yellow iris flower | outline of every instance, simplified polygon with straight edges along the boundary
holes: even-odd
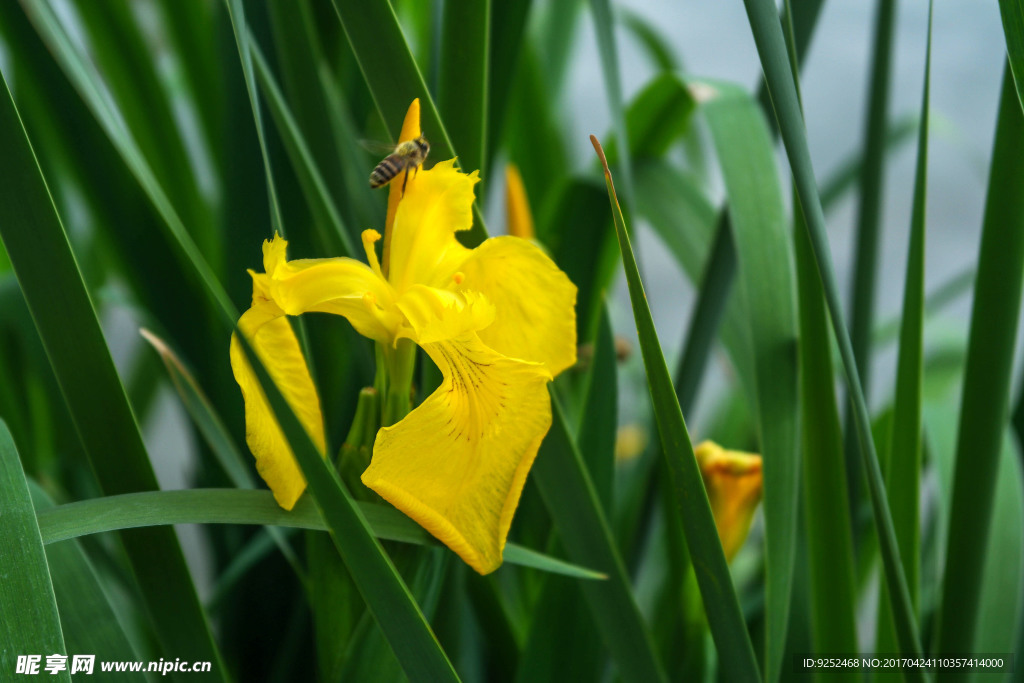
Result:
[[[455,233],[470,229],[477,173],[464,174],[450,160],[410,175],[403,195],[398,181],[390,190],[383,269],[374,248],[381,235],[370,229],[361,235],[368,263],[346,258],[287,260],[285,240],[277,236],[263,244],[264,273],[253,273],[253,305],[238,322],[314,441],[324,450],[323,422],[318,396],[294,334],[285,316],[322,311],[345,316],[359,333],[380,343],[386,357],[415,342],[440,368],[444,381],[435,392],[398,422],[379,430],[362,482],[424,527],[482,575],[500,566],[505,540],[529,470],[552,420],[547,382],[576,361],[575,285],[536,245],[514,237],[494,237],[471,250],[459,244]],[[247,440],[261,474],[282,507],[291,510],[306,484],[237,340],[232,339],[231,363],[245,400]],[[412,140],[420,135],[418,101],[413,101],[399,140]]]

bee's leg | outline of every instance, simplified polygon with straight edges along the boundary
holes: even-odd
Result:
[[[402,196],[404,197],[409,175],[409,172],[407,168],[405,171],[403,182],[402,191]]]

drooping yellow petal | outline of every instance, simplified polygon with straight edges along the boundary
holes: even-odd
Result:
[[[522,178],[517,166],[510,164],[506,166],[506,204],[507,226],[509,235],[523,239],[530,240],[535,239],[535,233],[533,219]]]
[[[542,366],[509,359],[485,346],[474,333],[459,339],[421,345],[442,371],[444,382],[427,400],[397,424],[379,431],[370,464],[361,481],[437,537],[479,573],[486,574],[500,566],[506,538],[528,472],[551,422],[550,398],[546,386],[551,376]]]
[[[762,459],[759,455],[734,451],[727,451],[712,441],[705,441],[697,446],[694,452],[700,467],[717,528],[727,560],[732,560],[746,539],[754,513],[762,495]]]
[[[398,207],[403,195],[403,183],[391,182],[389,188],[388,203],[385,226],[385,239],[383,251],[383,263],[385,277],[389,271],[392,228]],[[417,97],[412,102],[407,112],[398,140],[398,144],[416,139],[422,135],[420,120],[420,102]],[[408,190],[408,183],[414,182],[419,172],[410,175],[405,189]]]
[[[321,453],[325,452],[325,438],[319,399],[295,335],[282,310],[269,296],[269,279],[266,275],[253,273],[254,287],[252,307],[241,316],[238,325]],[[292,452],[271,410],[265,394],[236,335],[232,335],[230,357],[234,376],[241,389],[245,405],[246,440],[256,460],[257,471],[271,489],[279,505],[290,511],[304,490],[306,483]]]
[[[287,315],[299,315],[306,312],[323,312],[345,316],[361,335],[390,344],[402,318],[394,311],[394,291],[371,266],[350,258],[305,259],[288,261],[285,254],[287,241],[275,235],[275,240],[264,242],[264,264],[269,280],[269,295]],[[380,237],[375,231],[364,240],[369,253],[373,248],[373,242]],[[376,258],[373,254],[371,262],[376,263]]]
[[[479,180],[477,172],[466,174],[456,168],[454,159],[437,163],[431,170],[418,172],[415,184],[410,183],[398,208],[392,230],[389,280],[400,293],[415,284],[445,287],[469,251],[457,241],[454,233],[472,228],[472,209],[474,198],[474,186]]]
[[[473,251],[458,267],[462,276],[458,291],[476,291],[484,295],[498,311],[494,323],[480,332],[480,337],[487,345],[506,356],[545,364],[554,376],[575,363],[577,350],[575,308],[577,289],[569,279],[539,247],[527,241],[512,237],[505,236],[488,239]]]

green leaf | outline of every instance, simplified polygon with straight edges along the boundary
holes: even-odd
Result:
[[[886,483],[893,520],[911,600],[915,607],[918,603],[920,542],[918,518],[922,453],[923,338],[924,318],[925,245],[931,46],[931,12],[933,6],[930,2],[928,36],[913,201],[896,381],[893,423],[887,461]],[[892,619],[885,600],[881,600],[878,652],[897,652],[897,643],[892,628]]]
[[[800,327],[800,377],[804,492],[811,598],[813,644],[817,652],[857,652],[855,567],[845,462],[834,381],[833,359],[826,310],[811,249],[801,213],[797,211],[794,217],[795,231],[794,238],[798,280]],[[851,681],[859,681],[861,674],[836,670],[835,675]]]
[[[0,145],[6,152],[0,189],[0,236],[5,244],[88,458],[103,490],[111,494],[159,488],[149,459],[62,225],[5,81],[0,100]],[[173,529],[151,529],[121,535],[150,615],[159,615],[154,624],[167,656],[214,662],[214,671],[223,676],[224,671]]]
[[[982,231],[963,390],[941,611],[938,626],[937,652],[969,652],[973,650],[986,550],[989,534],[1000,449],[1006,417],[1024,270],[1024,195],[1018,190],[1024,183],[1024,114],[1016,97],[1011,71],[1005,68]],[[967,674],[943,672],[942,679],[957,679]]]
[[[237,447],[229,431],[193,376],[170,347],[152,332],[143,328],[140,333],[159,355],[186,410],[230,481],[238,488],[249,489],[256,488],[256,481],[251,473],[248,460]],[[269,527],[268,533],[301,582],[305,580],[305,574],[298,559],[288,542],[278,530]]]
[[[297,175],[305,197],[314,215],[321,249],[328,254],[336,254],[355,258],[360,252],[355,248],[350,234],[343,223],[320,170],[259,47],[250,35],[249,43],[256,76],[269,106],[270,111]]]
[[[721,669],[724,676],[732,680],[760,680],[752,645],[741,612],[686,426],[660,346],[609,171],[599,144],[592,135],[591,139],[604,166],[606,182],[625,270],[659,432],[683,526],[712,635],[718,650]]]
[[[979,608],[978,627],[974,646],[978,652],[1014,652],[1023,627],[1017,617],[1024,588],[1021,581],[1024,574],[1024,522],[1024,497],[1020,450],[1009,431],[1004,436],[1000,452],[996,487],[994,492],[992,532],[984,552],[984,566]]]
[[[102,80],[90,61],[76,48],[45,0],[24,0],[25,10],[43,39],[47,43],[61,67],[105,133],[160,215],[172,241],[181,248],[174,254],[189,271],[195,270],[215,303],[224,311],[234,311],[234,306],[221,286],[203,254],[186,229],[183,221],[144,154],[124,125],[120,115],[103,94],[104,88]]]
[[[1024,0],[1000,0],[1000,9],[1010,66],[1016,86],[1017,95],[1023,109],[1024,107]]]
[[[490,33],[490,52],[488,60],[488,97],[486,133],[487,151],[486,163],[487,173],[492,168],[494,156],[502,141],[505,120],[508,112],[514,74],[519,63],[528,16],[533,0],[522,0],[518,2],[491,2]]]
[[[452,143],[459,152],[459,164],[468,171],[484,168],[488,133],[486,126],[488,119],[488,72],[490,45],[491,0],[477,0],[473,2],[447,2],[443,4],[442,32],[440,43],[440,67],[438,77],[438,107],[451,132]]]
[[[45,548],[68,654],[85,653],[95,654],[99,661],[123,661],[140,659],[123,631],[115,610],[87,555],[76,540],[50,544]],[[54,507],[54,503],[39,485],[29,480],[29,486],[36,512]],[[125,680],[146,681],[142,674],[126,673]]]
[[[0,419],[0,498],[3,502],[3,513],[0,517],[0,582],[0,611],[4,616],[0,621],[0,664],[8,677],[16,671],[17,655],[66,654],[51,578],[27,483],[15,445],[5,423]],[[68,670],[59,672],[59,680],[71,681]],[[45,664],[44,658],[38,669],[41,673]]]
[[[742,89],[723,83],[692,83],[694,90],[708,93],[700,106],[708,123],[725,182],[738,262],[738,273],[747,313],[755,379],[757,421],[764,467],[764,510],[766,526],[766,614],[765,679],[773,681],[779,679],[788,625],[796,543],[799,466],[797,443],[797,359],[794,267],[780,184],[776,172],[773,144],[760,108]]]
[[[311,498],[303,496],[292,511],[286,511],[275,503],[269,490],[192,489],[126,494],[70,503],[40,513],[40,524],[46,544],[91,534],[130,528],[179,524],[237,524],[266,525],[327,531],[326,524]],[[371,503],[358,503],[359,512],[377,538],[418,545],[436,545],[437,541],[422,528],[403,514],[389,506]],[[506,546],[504,561],[579,578],[603,579],[602,573],[576,566],[509,542]]]
[[[674,73],[664,73],[656,76],[642,89],[630,103],[626,115],[626,126],[629,143],[629,150],[635,162],[645,159],[651,159],[663,157],[671,145],[690,129],[691,116],[696,106],[694,99],[686,85]],[[618,161],[618,143],[616,138],[607,146],[606,157],[613,161]]]
[[[607,516],[612,517],[615,468],[615,449],[618,415],[617,356],[608,310],[604,306],[593,348],[593,355],[583,402],[583,410],[576,438],[577,443]]]
[[[646,54],[649,60],[659,71],[670,72],[680,70],[680,64],[669,41],[660,33],[658,29],[638,13],[628,10],[619,10],[619,20],[622,24],[635,38]]]
[[[904,654],[919,655],[922,651],[920,638],[902,567],[875,446],[870,429],[870,421],[848,331],[844,320],[834,268],[832,264],[822,208],[817,191],[800,105],[789,56],[774,3],[767,0],[745,0],[745,5],[780,130],[788,156],[817,268],[822,284],[854,409],[853,413],[876,526],[901,649]],[[917,679],[922,672],[908,671],[906,676]]]
[[[254,73],[250,46],[251,40],[242,0],[225,0],[240,57],[245,84],[249,98],[264,167],[267,191],[270,208],[272,229],[284,236],[285,232],[274,179]]]
[[[617,158],[617,165],[622,183],[624,200],[628,210],[633,210],[634,202],[634,188],[630,140],[627,133],[626,108],[624,101],[618,58],[618,50],[615,35],[615,22],[610,0],[589,0],[598,44],[598,49],[612,124],[619,147]]]
[[[665,675],[657,658],[648,629],[641,616],[631,591],[622,561],[614,544],[606,518],[592,482],[569,432],[562,410],[556,398],[552,396],[553,424],[542,444],[533,468],[533,475],[570,560],[606,573],[608,581],[581,584],[584,596],[610,655],[617,666],[619,675],[623,680],[640,682],[665,681]]]

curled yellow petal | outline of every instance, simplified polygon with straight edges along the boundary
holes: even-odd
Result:
[[[532,241],[535,237],[534,223],[522,177],[517,167],[513,164],[508,164],[506,168],[506,203],[507,225],[509,235]]]
[[[453,159],[437,163],[430,171],[419,171],[414,184],[411,180],[404,197],[398,207],[391,233],[390,271],[389,280],[398,292],[403,292],[415,283],[441,287],[446,286],[470,251],[457,241],[454,233],[472,228],[472,209],[474,198],[474,186],[479,180],[477,172],[466,174],[456,168]]]
[[[484,295],[494,306],[497,313],[494,323],[480,332],[481,341],[501,353],[512,358],[543,363],[554,376],[575,363],[577,350],[575,308],[577,289],[569,279],[539,247],[525,240],[504,236],[489,239],[472,251],[460,267],[463,277],[458,291],[475,291]]]
[[[762,495],[762,460],[760,455],[726,450],[710,440],[697,445],[694,452],[700,467],[717,528],[727,560],[731,560],[739,550],[747,536],[754,513]]]
[[[285,254],[287,241],[276,236],[264,244],[264,265],[267,273],[269,297],[288,315],[299,315],[306,312],[323,312],[345,316],[361,335],[390,344],[401,321],[393,306],[395,298],[391,287],[369,265],[349,258],[303,259],[288,261]],[[372,235],[367,235],[366,245],[369,252],[373,247]],[[375,254],[370,261],[376,263]]]
[[[325,438],[319,399],[295,335],[282,310],[269,296],[269,278],[263,274],[253,274],[254,288],[252,307],[241,316],[238,325],[321,453],[325,452]],[[232,335],[230,358],[234,376],[241,389],[245,405],[246,441],[256,460],[257,471],[270,488],[280,507],[290,510],[305,489],[306,483],[292,452],[271,410],[265,394],[236,335]]]
[[[397,424],[379,431],[370,464],[361,481],[421,525],[483,575],[500,566],[506,538],[527,474],[551,422],[550,398],[546,386],[551,376],[542,366],[510,359],[485,346],[473,333],[459,339],[421,345],[443,372],[443,384],[422,404]]]

